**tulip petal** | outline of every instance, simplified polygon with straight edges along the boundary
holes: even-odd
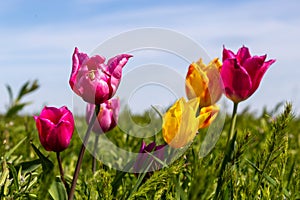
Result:
[[[53,151],[58,152],[62,151],[68,147],[70,143],[71,137],[72,139],[72,134],[69,133],[73,133],[74,129],[74,125],[71,123],[67,121],[62,121],[54,130],[53,128],[53,132],[50,137],[49,135],[48,142],[48,143],[55,142],[53,145]],[[51,137],[52,136],[54,137]]]
[[[249,58],[251,57],[249,50],[247,47],[244,46],[242,47],[238,50],[236,58],[241,66],[243,66],[245,61]]]
[[[47,119],[51,121],[51,123],[56,124],[58,123],[61,116],[61,111],[58,109],[54,107],[49,107],[45,106],[41,113],[39,117],[42,118],[43,118]]]
[[[224,45],[223,48],[222,62],[223,62],[227,59],[235,58],[235,54],[230,50],[226,49]]]
[[[251,79],[249,75],[246,70],[238,65],[236,59],[228,59],[224,61],[222,68],[221,75],[223,82],[226,95],[230,99],[235,102],[239,102],[245,100],[248,96],[249,90],[251,89],[252,85]]]
[[[247,70],[251,78],[253,84],[251,89],[249,93],[249,96],[253,94],[257,89],[259,86],[263,76],[267,70],[270,66],[272,64],[276,61],[274,60],[270,60],[266,62],[265,63],[266,55],[263,56],[255,56],[247,60],[244,64],[245,69]]]
[[[116,79],[120,79],[122,74],[122,69],[124,65],[128,62],[129,58],[133,57],[131,56],[133,55],[125,54],[121,54],[109,59],[108,64],[107,62],[109,72],[111,76],[115,77]]]
[[[74,86],[74,85],[76,81],[77,74],[80,68],[84,62],[85,61],[89,59],[88,55],[84,53],[80,53],[77,47],[76,47],[73,54],[72,59],[72,69],[71,76],[69,82],[70,85],[73,90]]]

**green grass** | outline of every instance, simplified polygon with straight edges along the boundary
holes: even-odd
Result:
[[[283,107],[276,108],[272,111],[263,111],[260,117],[246,111],[238,115],[237,122],[238,134],[233,155],[222,176],[223,180],[220,199],[300,199],[300,118],[293,117],[291,105],[287,104],[281,113],[277,111]],[[229,126],[230,117],[226,117],[224,129],[214,149],[205,158],[199,158],[198,153],[204,137],[207,130],[201,130],[187,151],[178,159],[170,165],[149,175],[136,177],[134,174],[121,172],[103,165],[99,160],[96,173],[92,174],[92,159],[90,154],[86,152],[76,188],[75,199],[213,199],[218,179],[218,172],[223,159]],[[56,160],[55,153],[45,151],[39,142],[38,135],[32,116],[18,116],[10,117],[0,116],[0,199],[62,199],[66,198],[66,192],[59,178],[59,172]],[[81,144],[81,140],[76,130],[68,149],[61,153],[67,183],[71,183],[72,178]],[[138,152],[142,139],[127,135],[117,127],[106,135],[116,145],[129,151]],[[149,122],[149,115],[134,116],[135,123],[145,124]],[[154,139],[159,145],[164,143],[159,132],[156,137],[146,139],[147,143]],[[87,127],[84,122],[77,122],[77,130],[81,132]]]

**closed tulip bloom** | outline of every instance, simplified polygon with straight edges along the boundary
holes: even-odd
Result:
[[[163,117],[162,133],[165,141],[167,143],[174,148],[180,148],[191,142],[197,134],[199,128],[204,128],[207,123],[208,118],[211,118],[211,112],[203,112],[202,115],[196,116],[199,105],[199,101],[197,98],[190,100],[186,102],[184,98],[181,98],[175,102],[171,108],[167,111]]]
[[[195,63],[194,61],[189,67],[188,72],[186,76],[186,94],[189,99],[198,98],[200,99],[200,107],[204,107],[209,106],[216,103],[220,98],[223,92],[221,83],[222,84],[220,76],[221,63],[218,58],[215,58],[206,66],[201,59]]]
[[[36,126],[39,134],[39,138],[41,143],[44,148],[48,151],[60,152],[64,150],[68,147],[74,131],[74,119],[72,114],[65,105],[61,108],[49,107],[44,107],[44,108],[39,116],[33,116],[36,122]]]
[[[223,82],[224,87],[226,96],[234,102],[238,103],[245,100],[251,96],[257,89],[261,81],[263,76],[267,70],[275,61],[274,59],[269,60],[265,62],[267,55],[259,56],[251,56],[248,48],[244,46],[238,50],[237,54],[234,54],[231,50],[227,50],[224,46],[223,51],[223,63],[221,71],[221,75]]]
[[[162,164],[155,159],[160,159],[162,162],[164,158],[164,152],[163,147],[166,145],[159,145],[157,146],[155,142],[153,142],[147,145],[146,144],[143,140],[141,145],[140,150],[135,163],[133,167],[135,173],[140,173],[145,172],[145,171],[148,167],[148,171],[154,171],[160,169],[162,166]],[[152,154],[153,156],[149,155]]]
[[[131,55],[125,54],[121,54],[114,57],[108,60],[107,64],[105,64],[105,58],[99,55],[96,55],[90,58],[87,54],[79,52],[78,48],[75,49],[72,60],[72,70],[70,78],[69,83],[73,91],[78,95],[83,98],[83,100],[89,103],[96,104],[100,104],[109,99],[114,95],[119,85],[122,75],[122,69],[127,62]]]
[[[92,130],[96,133],[101,134],[101,133],[105,133],[113,129],[117,124],[120,107],[120,102],[118,98],[114,98],[106,101],[104,103],[100,104],[100,110],[98,114],[97,119],[95,122]],[[86,119],[87,123],[89,123],[91,119],[93,114],[95,114],[94,109],[95,111],[95,104],[87,104],[86,111]]]

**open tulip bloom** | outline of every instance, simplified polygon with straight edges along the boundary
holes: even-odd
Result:
[[[248,48],[244,46],[238,50],[237,54],[234,54],[231,50],[227,50],[224,46],[223,51],[223,63],[221,71],[221,75],[223,82],[224,87],[226,96],[234,102],[237,103],[245,100],[253,94],[257,89],[261,81],[263,76],[267,70],[276,60],[273,59],[266,61],[266,55],[260,56],[251,56]]]
[[[166,143],[168,143],[171,147],[175,148],[179,148],[183,147],[192,141],[196,135],[199,129],[202,128],[207,127],[212,121],[214,119],[217,112],[216,108],[214,107],[210,109],[204,109],[201,114],[201,110],[199,116],[197,116],[197,112],[199,107],[199,99],[197,98],[187,101],[183,98],[178,99],[165,114],[163,117],[163,122],[162,129],[163,137]]]
[[[83,100],[89,103],[96,104],[100,104],[109,99],[114,95],[119,85],[122,75],[122,70],[123,66],[127,63],[128,59],[133,56],[126,54],[121,54],[114,57],[108,60],[107,64],[105,64],[105,58],[99,55],[96,55],[90,58],[87,54],[79,52],[78,48],[75,48],[73,55],[72,62],[72,70],[70,78],[69,83],[73,91],[78,95],[83,98]]]

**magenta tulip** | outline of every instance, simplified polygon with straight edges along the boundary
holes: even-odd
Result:
[[[163,162],[164,156],[164,152],[163,147],[165,147],[165,145],[161,145],[157,146],[155,142],[153,142],[148,145],[143,141],[142,140],[142,145],[141,145],[139,153],[137,157],[137,159],[133,167],[135,173],[143,173],[148,167],[148,171],[154,171],[160,169],[162,166],[163,165],[156,160],[159,159]],[[149,155],[152,154],[153,156]],[[155,156],[156,158],[156,159],[154,158]]]
[[[118,98],[114,98],[106,101],[104,103],[100,104],[100,110],[98,114],[97,119],[95,122],[92,130],[96,133],[100,134],[101,133],[105,133],[113,129],[117,124],[120,107],[120,102]],[[94,113],[93,112],[95,108],[95,104],[87,104],[86,111],[86,119],[87,123],[89,123]]]
[[[273,59],[266,61],[266,55],[260,56],[251,56],[248,48],[243,46],[238,51],[236,55],[230,50],[223,48],[223,64],[221,70],[221,76],[223,81],[224,89],[226,96],[234,102],[238,103],[250,97],[257,89],[261,81],[263,76],[267,70],[276,60]]]
[[[83,100],[89,103],[96,104],[100,104],[109,99],[114,95],[119,85],[122,75],[122,70],[123,66],[127,63],[128,59],[133,56],[126,54],[121,54],[114,57],[108,60],[107,64],[104,64],[105,58],[99,55],[96,55],[90,58],[87,54],[78,52],[80,51],[76,47],[72,59],[73,60],[71,76],[70,77],[69,83],[73,91],[78,95],[83,98]]]
[[[48,151],[60,152],[64,150],[68,147],[74,131],[74,119],[72,114],[65,105],[61,108],[49,107],[44,107],[44,108],[39,116],[33,116],[36,122],[36,126],[39,134],[39,138],[41,143],[44,148]]]

